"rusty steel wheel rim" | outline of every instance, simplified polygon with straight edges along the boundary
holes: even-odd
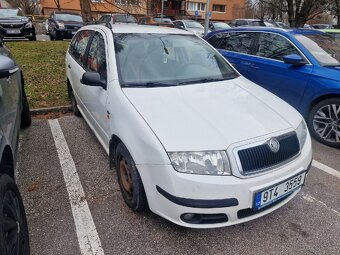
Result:
[[[119,167],[119,171],[121,183],[123,188],[131,200],[132,197],[133,191],[133,186],[131,172],[130,167],[124,157],[122,157],[120,161]]]

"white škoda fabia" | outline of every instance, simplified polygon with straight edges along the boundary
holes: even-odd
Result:
[[[186,31],[173,28],[127,24],[114,24],[112,29],[102,25],[85,26],[74,36],[67,53],[66,62],[68,89],[75,114],[83,117],[109,155],[110,165],[115,167],[123,198],[132,211],[140,211],[148,207],[155,213],[179,225],[195,228],[206,228],[226,226],[251,220],[276,210],[294,197],[303,185],[312,160],[311,141],[305,122],[299,113],[282,100],[241,76],[218,52],[202,39]]]

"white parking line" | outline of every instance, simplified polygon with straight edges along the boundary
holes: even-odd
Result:
[[[313,160],[312,165],[313,166],[323,171],[340,179],[340,172],[330,167],[319,162],[315,160]]]
[[[301,191],[302,197],[302,198],[311,203],[315,203],[316,202],[322,206],[326,208],[336,214],[338,215],[336,216],[340,216],[340,212],[339,212],[336,210],[330,207],[325,203],[319,200],[318,200],[312,196],[309,195],[309,194],[302,192]]]
[[[100,240],[90,211],[85,196],[73,159],[70,153],[69,148],[65,139],[61,128],[57,119],[48,121],[53,135],[65,182],[68,193],[74,220],[79,244],[82,255],[104,255]]]

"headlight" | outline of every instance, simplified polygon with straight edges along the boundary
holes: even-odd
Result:
[[[25,28],[32,28],[32,22],[27,22],[29,23],[25,24]]]
[[[300,145],[300,149],[302,149],[306,140],[307,134],[308,133],[306,125],[304,120],[303,119],[297,128],[296,131],[297,135]]]
[[[183,173],[195,174],[208,175],[231,175],[230,167],[226,153],[223,151],[203,151],[201,152],[169,152],[168,154],[172,163],[172,164],[176,171]]]
[[[60,22],[57,21],[56,23],[58,27],[64,29],[65,28],[64,23]]]

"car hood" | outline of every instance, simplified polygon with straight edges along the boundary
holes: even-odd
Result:
[[[4,18],[0,18],[0,23],[7,23],[11,24],[22,23],[26,23],[30,21],[29,18],[21,16],[18,16],[14,17],[10,17]]]
[[[242,77],[227,81],[174,87],[152,88],[124,88],[123,91],[135,108],[150,127],[163,145],[166,151],[191,151],[214,150],[223,150],[234,143],[268,134],[286,129],[296,128],[301,120],[301,116],[291,107],[275,96]],[[291,122],[287,121],[288,115]]]
[[[83,26],[85,24],[83,22],[71,21],[59,21],[65,24],[66,25],[78,26],[79,27]]]

